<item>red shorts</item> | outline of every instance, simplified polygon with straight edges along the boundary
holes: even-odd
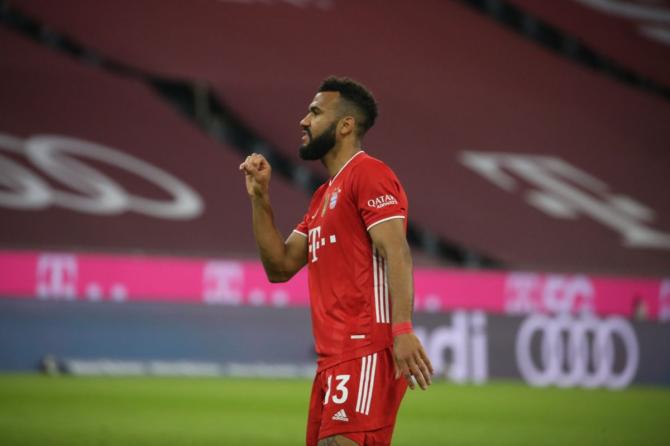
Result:
[[[336,435],[343,435],[361,445],[389,445],[399,407],[408,385],[404,378],[394,379],[394,364],[391,349],[386,349],[363,357],[340,363],[317,373],[313,384],[307,426],[306,446],[316,446],[320,439]]]

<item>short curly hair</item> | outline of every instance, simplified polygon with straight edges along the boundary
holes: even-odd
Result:
[[[347,112],[353,112],[356,119],[358,137],[361,137],[373,126],[378,115],[378,110],[376,100],[370,91],[363,85],[347,77],[342,77],[330,76],[324,80],[319,88],[318,92],[339,92],[344,104],[348,109]]]

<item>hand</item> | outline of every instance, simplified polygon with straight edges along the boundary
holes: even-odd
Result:
[[[432,383],[431,378],[433,371],[432,365],[421,343],[414,333],[408,333],[395,336],[393,349],[395,365],[395,378],[398,379],[401,375],[407,380],[409,387],[413,390],[415,387],[414,378],[422,390],[426,390],[428,386]]]
[[[239,170],[245,174],[245,178],[247,191],[250,197],[261,197],[267,195],[272,171],[271,167],[265,157],[259,154],[253,153],[247,157],[244,162],[239,165]]]

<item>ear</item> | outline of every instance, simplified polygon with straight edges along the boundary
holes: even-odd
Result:
[[[346,116],[339,121],[338,128],[338,132],[343,138],[351,134],[354,134],[356,130],[356,122],[354,116]]]

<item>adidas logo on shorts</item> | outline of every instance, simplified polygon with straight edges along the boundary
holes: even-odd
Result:
[[[342,409],[333,415],[332,420],[334,420],[348,422],[349,420],[344,409]]]

